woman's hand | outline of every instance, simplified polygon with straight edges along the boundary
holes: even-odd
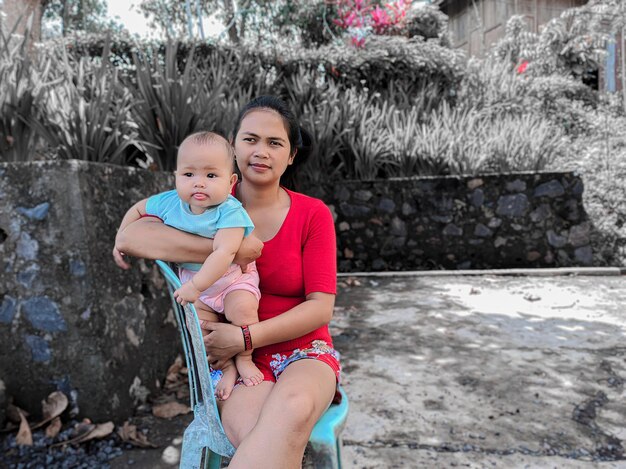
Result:
[[[116,265],[122,269],[126,270],[130,269],[131,265],[127,262],[125,258],[125,254],[114,247],[112,253]]]
[[[207,359],[210,365],[215,369],[221,369],[228,360],[240,352],[244,351],[244,343],[243,334],[241,328],[232,324],[213,322],[205,322],[203,326],[204,331],[212,331],[203,337],[207,353]]]

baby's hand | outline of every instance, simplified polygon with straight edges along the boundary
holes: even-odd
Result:
[[[191,280],[186,282],[178,289],[174,293],[175,298],[178,303],[184,306],[188,303],[193,303],[197,300],[201,293],[201,291],[197,289]]]

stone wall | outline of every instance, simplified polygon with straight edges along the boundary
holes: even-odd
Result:
[[[73,399],[74,411],[94,419],[125,419],[135,403],[146,396],[180,350],[179,339],[163,282],[152,262],[135,262],[132,271],[120,271],[110,258],[116,229],[127,208],[139,199],[173,186],[172,175],[109,165],[72,161],[0,164],[0,381],[4,381],[7,396],[13,396],[17,404],[35,414],[40,410],[40,401],[54,390],[61,389]],[[582,205],[583,183],[574,173],[531,173],[472,177],[436,177],[363,182],[352,181],[319,185],[304,192],[324,199],[335,215],[338,241],[339,271],[496,268],[589,265],[593,259],[588,237],[591,228]]]
[[[116,230],[123,215],[131,203],[173,184],[171,176],[115,166],[74,161],[0,164],[0,329],[0,380],[5,382],[7,396],[13,396],[17,405],[36,415],[40,411],[42,399],[55,390],[61,390],[71,397],[73,410],[94,420],[111,419],[122,420],[131,414],[134,403],[144,398],[165,375],[167,368],[180,351],[178,334],[165,286],[152,262],[135,262],[132,271],[122,271],[113,264],[111,254]]]
[[[479,269],[529,267],[585,266],[592,264],[592,251],[590,245],[590,226],[582,204],[583,182],[575,173],[518,173],[475,177],[425,177],[363,182],[351,181],[339,184],[322,184],[305,191],[321,198],[331,207],[335,216],[338,240],[338,263],[340,272],[363,271],[444,269]]]

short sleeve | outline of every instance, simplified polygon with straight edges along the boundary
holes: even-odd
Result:
[[[158,217],[163,219],[166,213],[171,209],[173,204],[179,204],[178,196],[175,190],[172,190],[164,192],[149,197],[146,202],[146,214],[149,215]]]
[[[305,295],[316,292],[336,294],[336,238],[333,218],[329,208],[320,201],[311,211],[305,240],[303,248],[303,268]]]
[[[232,228],[245,228],[244,237],[248,236],[254,229],[254,225],[251,219],[239,201],[230,196],[220,207],[220,212],[216,227],[217,229]]]

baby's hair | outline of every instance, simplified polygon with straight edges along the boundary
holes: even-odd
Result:
[[[231,160],[233,164],[233,169],[235,164],[235,155],[234,150],[232,146],[228,141],[228,140],[221,135],[217,133],[209,131],[201,131],[189,135],[180,143],[179,149],[182,147],[184,143],[193,143],[199,145],[208,145],[216,143],[222,143],[225,147],[227,151],[228,155]]]

